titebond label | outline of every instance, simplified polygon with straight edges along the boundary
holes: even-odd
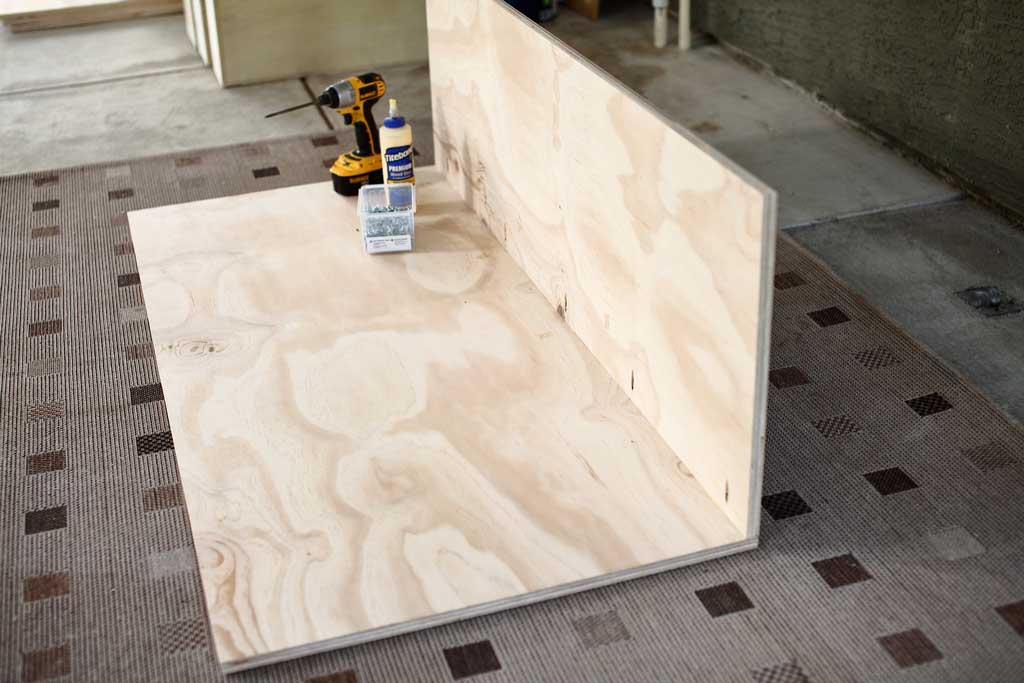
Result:
[[[387,166],[386,175],[387,182],[408,182],[412,180],[414,176],[413,163],[413,151],[410,145],[401,146],[388,148],[383,155],[384,164]]]

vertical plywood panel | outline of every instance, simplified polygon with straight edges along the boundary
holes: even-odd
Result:
[[[438,163],[504,246],[734,522],[756,535],[764,428],[765,392],[775,215],[775,193],[690,135],[672,125],[632,94],[541,29],[495,0],[427,0],[435,144]]]

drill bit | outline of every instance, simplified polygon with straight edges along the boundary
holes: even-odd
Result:
[[[265,118],[268,118],[300,109],[311,106],[317,105],[320,103],[314,101],[294,106],[281,110],[265,115]]]

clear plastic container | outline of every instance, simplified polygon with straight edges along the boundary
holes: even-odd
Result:
[[[359,215],[365,250],[371,254],[392,252],[409,251],[413,249],[415,201],[415,185],[403,183],[387,185],[365,185],[360,188],[358,196],[357,209]]]

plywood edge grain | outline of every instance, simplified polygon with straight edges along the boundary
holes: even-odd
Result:
[[[767,425],[768,375],[770,363],[774,284],[774,268],[777,237],[778,195],[774,190],[769,190],[765,196],[763,221],[766,226],[762,238],[762,255],[759,300],[760,313],[758,330],[754,417],[755,428],[752,434],[751,453],[751,479],[746,534],[750,538],[756,539],[759,534]]]
[[[413,632],[479,617],[649,576],[711,560],[718,559],[757,548],[760,540],[755,536],[737,542],[646,565],[560,585],[510,598],[476,605],[398,624],[372,629],[348,636],[323,640],[300,647],[291,648],[264,655],[225,662],[221,665],[224,673],[231,674],[339,649],[381,640]]]
[[[204,62],[212,67],[219,84],[223,87],[229,86],[224,76],[222,57],[222,47],[218,31],[218,5],[216,0],[197,0],[198,6],[195,11],[197,32],[197,39],[200,55]]]

